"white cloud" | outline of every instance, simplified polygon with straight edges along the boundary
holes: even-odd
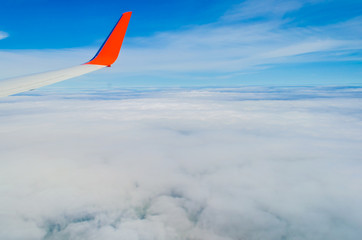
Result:
[[[273,51],[269,51],[268,53],[260,55],[263,57],[270,58],[286,57],[299,55],[317,52],[321,52],[326,51],[333,49],[335,49],[341,46],[347,46],[352,44],[352,42],[345,42],[333,40],[316,40],[308,42],[307,41],[289,46],[283,47]]]
[[[9,35],[8,33],[1,31],[0,32],[0,40],[3,39],[7,38]]]
[[[295,0],[280,1],[272,0],[248,0],[236,5],[225,14],[221,19],[228,21],[236,21],[249,19],[254,18],[263,17],[263,18],[267,17],[278,18],[283,17],[283,15],[291,11],[299,9],[307,3],[313,2],[315,1]]]
[[[18,96],[2,99],[0,103],[0,183],[0,239],[233,239],[359,239],[362,233],[360,227],[362,223],[361,158],[362,128],[361,89],[295,88],[241,88],[239,89],[159,90],[99,92],[80,95]]]

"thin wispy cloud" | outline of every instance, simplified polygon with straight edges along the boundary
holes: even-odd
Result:
[[[0,40],[4,39],[10,36],[9,35],[9,34],[5,32],[1,31],[0,32]]]
[[[222,18],[223,21],[235,21],[252,19],[263,18],[259,20],[264,20],[270,18],[275,19],[282,18],[286,13],[300,9],[304,5],[308,3],[312,3],[317,1],[309,0],[289,0],[285,1],[269,0],[248,0],[236,5],[231,9],[225,13],[225,14]]]
[[[352,54],[358,54],[360,59],[361,49],[360,30],[351,34],[354,29],[362,28],[360,18],[345,20],[347,21],[319,26],[312,26],[300,27],[296,25],[289,25],[289,20],[282,18],[283,14],[293,10],[297,10],[310,1],[289,1],[278,4],[274,1],[246,1],[227,13],[217,22],[201,26],[195,26],[185,31],[177,32],[160,33],[152,37],[136,39],[141,47],[135,48],[127,48],[126,53],[126,60],[122,64],[122,72],[135,71],[160,71],[162,67],[165,72],[217,72],[221,73],[240,72],[266,65],[278,65],[293,62],[349,61]],[[269,12],[274,18],[264,18],[259,21],[248,21],[255,18],[265,16],[265,12]],[[234,17],[236,11],[243,16],[238,18]],[[251,6],[262,10],[258,11],[251,11]],[[135,64],[136,60],[141,61],[139,65]],[[243,21],[239,21],[241,17]]]

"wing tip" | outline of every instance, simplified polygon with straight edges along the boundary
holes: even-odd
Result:
[[[85,63],[86,64],[101,65],[110,67],[114,63],[118,57],[126,32],[132,12],[130,11],[122,14],[121,18],[119,20],[105,41],[97,53],[89,62]]]

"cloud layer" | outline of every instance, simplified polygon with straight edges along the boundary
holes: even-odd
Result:
[[[0,183],[0,239],[219,239],[361,239],[362,199],[361,159],[362,127],[361,88],[233,88],[228,89],[166,89],[122,90],[111,92],[90,92],[79,95],[38,95],[41,91],[3,99],[0,103]]]

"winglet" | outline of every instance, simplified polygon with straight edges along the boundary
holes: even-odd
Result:
[[[84,64],[102,65],[110,67],[116,60],[119,54],[122,44],[128,25],[132,12],[127,12],[122,15],[120,19],[115,26],[95,56],[88,62]]]

